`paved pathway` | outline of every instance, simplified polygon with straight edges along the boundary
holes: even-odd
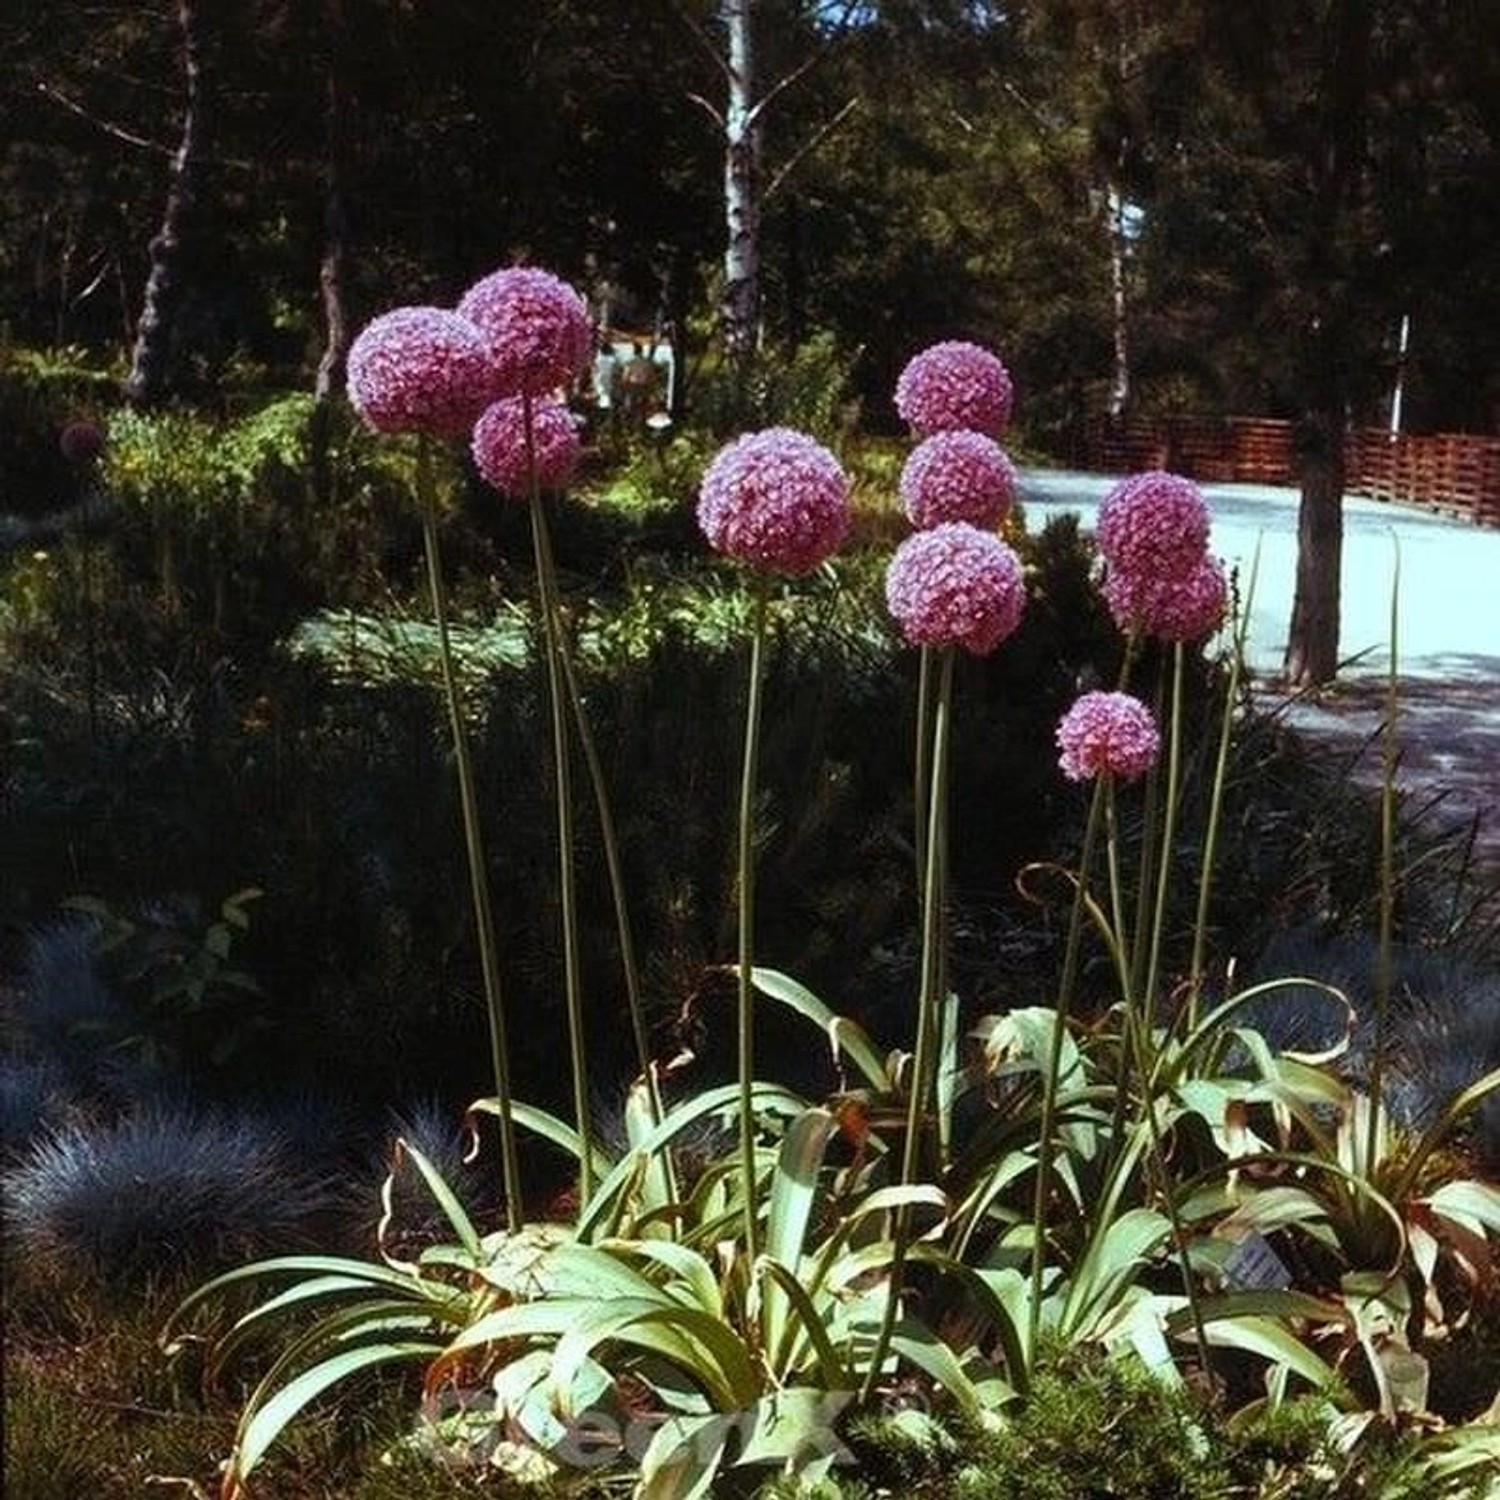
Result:
[[[1297,491],[1263,486],[1205,485],[1213,518],[1212,549],[1247,581],[1253,561],[1256,569],[1246,657],[1267,701],[1284,707],[1294,725],[1322,741],[1349,749],[1357,775],[1372,783],[1379,780],[1392,599],[1399,564],[1397,659],[1401,696],[1401,782],[1418,804],[1434,801],[1434,815],[1465,822],[1479,816],[1479,851],[1500,869],[1500,532],[1405,507],[1356,498],[1346,499],[1342,586],[1341,650],[1347,662],[1336,687],[1313,700],[1289,702],[1276,686],[1286,642],[1295,574]],[[1090,528],[1100,502],[1117,481],[1108,477],[1026,469],[1021,477],[1021,499],[1033,529],[1062,511],[1076,511]]]

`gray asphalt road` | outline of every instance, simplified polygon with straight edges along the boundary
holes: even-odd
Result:
[[[1402,783],[1419,799],[1438,798],[1435,814],[1461,820],[1479,818],[1481,851],[1500,867],[1500,532],[1414,509],[1351,497],[1346,499],[1342,589],[1341,653],[1347,664],[1334,691],[1285,706],[1290,718],[1304,732],[1348,749],[1357,775],[1370,782],[1379,778],[1380,750],[1372,740],[1382,720],[1394,589],[1397,615],[1396,651],[1401,694]],[[1246,581],[1255,567],[1247,643],[1247,659],[1268,702],[1282,703],[1275,686],[1286,644],[1295,576],[1297,492],[1251,485],[1204,485],[1213,520],[1211,548]],[[1088,529],[1115,478],[1027,469],[1021,475],[1021,499],[1032,529],[1063,510],[1077,512]]]

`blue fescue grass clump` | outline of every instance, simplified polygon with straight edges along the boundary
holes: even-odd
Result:
[[[1500,971],[1452,949],[1434,951],[1399,944],[1390,952],[1390,998],[1383,1097],[1397,1123],[1417,1130],[1428,1128],[1457,1094],[1500,1065]],[[1354,1008],[1357,1021],[1346,1068],[1356,1083],[1368,1072],[1374,1041],[1374,1017],[1380,980],[1380,944],[1372,933],[1327,934],[1303,927],[1274,939],[1255,968],[1262,978],[1293,974],[1339,989]],[[1241,1016],[1277,1047],[1317,1051],[1336,1043],[1344,1028],[1344,1018],[1336,1002],[1314,986],[1280,985]],[[1500,1096],[1491,1093],[1475,1111],[1469,1127],[1473,1146],[1481,1161],[1500,1165]]]
[[[495,1228],[503,1208],[503,1195],[496,1154],[492,1148],[475,1154],[461,1112],[429,1096],[389,1113],[377,1155],[370,1165],[374,1189],[363,1198],[362,1206],[379,1203],[379,1188],[391,1172],[393,1152],[398,1139],[415,1148],[431,1163],[481,1230]],[[414,1167],[403,1163],[391,1179],[389,1241],[404,1253],[451,1236],[451,1230],[441,1209]],[[356,1225],[360,1239],[373,1239],[374,1220]]]
[[[140,1109],[110,1121],[76,1120],[45,1132],[4,1176],[7,1238],[31,1275],[122,1284],[187,1271],[200,1272],[250,1257],[314,1245],[336,1208],[339,1191],[336,1180],[303,1166],[285,1129],[258,1116],[161,1105]]]
[[[0,1152],[8,1155],[22,1147],[35,1136],[60,1108],[65,1098],[65,1076],[57,1063],[49,1057],[6,1053],[0,1056]]]
[[[151,1095],[163,1085],[162,1068],[127,1042],[139,1033],[139,1024],[130,1007],[110,990],[100,970],[98,949],[101,933],[97,921],[81,918],[55,922],[32,931],[25,944],[14,1018],[28,1050],[57,1066],[73,1093],[122,1103]]]

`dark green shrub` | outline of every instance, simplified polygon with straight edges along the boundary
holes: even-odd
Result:
[[[1170,1387],[1133,1364],[1070,1352],[1041,1373],[1016,1417],[997,1432],[976,1436],[952,1488],[968,1500],[1205,1500],[1225,1492],[1226,1465],[1213,1440],[1215,1420],[1206,1407],[1183,1389]]]
[[[58,440],[67,424],[75,419],[107,413],[118,401],[119,376],[89,363],[81,351],[67,349],[47,352],[10,347],[0,353],[0,514],[32,519],[73,505],[79,498],[80,473],[62,453]]]

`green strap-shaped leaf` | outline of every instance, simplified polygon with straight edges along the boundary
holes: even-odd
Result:
[[[635,1500],[698,1500],[707,1493],[720,1467],[727,1442],[738,1420],[736,1416],[715,1413],[704,1416],[673,1416],[658,1428],[640,1461],[640,1476],[635,1492]]]
[[[790,1123],[782,1142],[772,1180],[763,1257],[797,1275],[804,1255],[805,1241],[827,1146],[837,1129],[836,1121],[830,1111],[820,1108],[806,1111]],[[774,1364],[781,1358],[791,1310],[779,1281],[773,1277],[764,1287],[761,1308],[762,1345]]]
[[[633,1153],[602,1176],[591,1201],[581,1207],[575,1229],[578,1241],[589,1241],[606,1233],[605,1223],[617,1197],[637,1171],[639,1158],[649,1158],[667,1145],[679,1134],[707,1116],[732,1107],[739,1099],[738,1084],[728,1084],[704,1092],[671,1111],[661,1123],[645,1137]],[[780,1086],[758,1082],[753,1085],[753,1099],[760,1108],[775,1108],[783,1113],[794,1115],[806,1109],[806,1101]]]
[[[356,1372],[382,1364],[429,1359],[434,1351],[430,1341],[366,1345],[338,1352],[299,1375],[263,1402],[252,1398],[244,1410],[224,1481],[224,1500],[235,1500],[243,1494],[244,1482],[292,1419],[313,1399]]]
[[[830,1043],[849,1056],[872,1087],[883,1091],[889,1086],[889,1079],[884,1057],[865,1031],[852,1019],[837,1014],[812,992],[786,974],[768,968],[756,967],[751,969],[751,982],[755,989],[805,1017],[828,1036]],[[730,966],[735,973],[738,966]]]
[[[830,1335],[827,1311],[818,1307],[793,1270],[763,1256],[757,1266],[759,1273],[774,1282],[787,1307],[784,1332],[781,1340],[768,1354],[773,1378],[781,1379],[796,1369],[804,1339],[812,1347],[824,1385],[830,1387],[856,1384],[854,1378],[840,1360]]]
[[[1138,1206],[1111,1220],[1102,1233],[1094,1234],[1069,1281],[1059,1325],[1063,1335],[1084,1334],[1135,1278],[1139,1264],[1171,1234],[1171,1223],[1164,1214]]]
[[[429,1297],[416,1292],[409,1298],[375,1297],[376,1287],[355,1277],[315,1277],[291,1287],[239,1318],[212,1347],[212,1365],[215,1370],[229,1367],[244,1348],[260,1339],[269,1324],[278,1324],[289,1315],[331,1305],[345,1312],[351,1311],[344,1300],[358,1294],[357,1308],[396,1310],[436,1326],[461,1323],[469,1299],[449,1288],[432,1284]]]
[[[480,1235],[457,1197],[429,1158],[419,1149],[403,1138],[397,1138],[391,1170],[382,1189],[383,1213],[380,1228],[380,1236],[382,1240],[394,1216],[393,1197],[394,1182],[404,1159],[409,1159],[416,1168],[473,1264],[477,1266],[483,1258],[483,1247]]]
[[[735,1466],[775,1464],[784,1472],[810,1478],[825,1472],[836,1462],[852,1462],[853,1455],[844,1445],[836,1427],[838,1417],[857,1393],[851,1386],[796,1386],[779,1389],[762,1397],[740,1417],[741,1444],[734,1460]]]
[[[994,1371],[985,1371],[978,1380],[971,1375],[952,1348],[924,1325],[912,1319],[903,1318],[897,1322],[891,1338],[891,1348],[934,1379],[944,1391],[953,1398],[970,1418],[977,1419],[1015,1397],[1016,1391]]]
[[[1491,1233],[1500,1234],[1500,1191],[1488,1184],[1472,1180],[1461,1180],[1442,1184],[1424,1200],[1434,1213],[1453,1220],[1476,1234]]]
[[[687,1303],[715,1316],[723,1316],[723,1303],[718,1281],[708,1261],[695,1250],[674,1240],[654,1239],[650,1240],[615,1240],[601,1242],[596,1248],[612,1255],[650,1262],[662,1269],[672,1280],[663,1289],[678,1300],[685,1300],[673,1291],[674,1285],[686,1294]]]
[[[175,1329],[195,1310],[211,1302],[221,1293],[248,1283],[263,1281],[274,1282],[284,1277],[312,1277],[327,1275],[350,1277],[370,1286],[407,1293],[416,1285],[410,1273],[396,1270],[379,1263],[338,1256],[286,1256],[250,1263],[215,1277],[197,1288],[179,1303],[170,1316],[161,1336],[162,1342],[169,1342]]]
[[[1311,1320],[1320,1323],[1349,1321],[1342,1306],[1293,1291],[1265,1289],[1216,1296],[1201,1302],[1199,1310],[1210,1345],[1240,1349],[1292,1370],[1319,1392],[1330,1388],[1337,1379],[1336,1372],[1297,1336],[1285,1319]],[[1184,1304],[1167,1319],[1168,1332],[1187,1338],[1195,1334],[1192,1310]]]
[[[566,1395],[576,1370],[603,1343],[616,1342],[665,1358],[698,1382],[714,1407],[722,1411],[737,1411],[758,1396],[762,1384],[745,1344],[726,1321],[657,1296],[655,1300],[628,1298],[606,1305],[594,1305],[577,1316],[559,1339],[553,1361],[553,1377],[558,1393]]]
[[[583,1161],[584,1142],[576,1130],[548,1112],[521,1101],[511,1101],[510,1114],[514,1123],[530,1130],[558,1147],[576,1160]],[[480,1098],[469,1105],[469,1113],[497,1115],[501,1112],[499,1100],[494,1098]],[[592,1162],[595,1175],[601,1176],[613,1165],[595,1142],[592,1148]]]

